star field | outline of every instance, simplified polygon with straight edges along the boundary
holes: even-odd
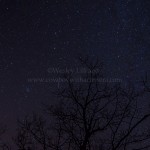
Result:
[[[5,0],[0,0],[0,108],[0,117],[4,124],[12,124],[11,131],[13,133],[17,118],[22,117],[31,112],[38,112],[41,107],[41,103],[46,102],[53,102],[55,99],[50,92],[57,86],[55,83],[39,83],[28,82],[28,79],[33,78],[46,78],[54,76],[48,73],[48,68],[55,67],[64,67],[68,66],[73,67],[76,65],[76,57],[80,55],[89,55],[94,59],[97,57],[102,60],[110,78],[119,78],[125,83],[130,80],[137,83],[145,73],[149,73],[150,55],[150,0],[98,0],[92,1],[72,0],[68,1],[56,0],[45,0],[41,1],[35,0],[17,0],[13,1]]]

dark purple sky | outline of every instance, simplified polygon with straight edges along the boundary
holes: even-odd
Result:
[[[42,82],[29,82],[28,79],[35,79],[42,78],[46,79],[55,77],[55,75],[48,72],[48,68],[66,68],[67,66],[74,68],[76,62],[76,58],[79,54],[91,56],[94,60],[97,57],[104,62],[105,69],[111,78],[120,78],[125,84],[129,79],[136,84],[146,72],[149,73],[150,55],[150,0],[99,0],[93,1],[71,0],[16,0],[0,0],[0,119],[2,123],[7,125],[9,130],[8,136],[13,132],[16,126],[16,122],[17,118],[22,117],[31,112],[38,112],[41,108],[41,102],[52,102],[55,100],[50,91],[57,88],[57,83],[51,82],[46,83]]]

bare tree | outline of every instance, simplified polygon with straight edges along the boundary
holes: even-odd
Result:
[[[17,135],[13,140],[15,144],[19,150],[31,150],[31,146],[32,148],[32,150],[33,150],[33,141],[31,136],[27,130],[26,130],[22,127],[20,127],[17,132]]]
[[[57,96],[58,96],[60,100],[58,104],[46,107],[47,112],[51,117],[51,119],[54,124],[53,128],[49,129],[45,128],[45,124],[39,120],[35,119],[31,121],[27,120],[23,123],[21,125],[24,129],[29,132],[38,143],[42,145],[43,150],[51,149],[60,150],[91,150],[95,149],[100,150],[113,150],[148,149],[150,146],[148,143],[150,138],[150,134],[148,130],[147,126],[145,122],[150,119],[150,113],[144,114],[140,112],[139,103],[139,99],[145,92],[137,92],[133,86],[127,87],[121,86],[121,83],[111,83],[106,80],[103,80],[102,65],[97,61],[93,63],[89,63],[89,59],[80,59],[81,64],[86,68],[86,73],[82,75],[82,81],[76,83],[74,79],[72,74],[65,75],[65,79],[67,83],[64,89],[57,92]]]
[[[82,76],[87,82],[83,83],[78,83],[72,82],[72,76],[66,76],[67,86],[57,94],[59,95],[61,100],[60,103],[57,107],[55,106],[48,109],[49,113],[54,116],[58,120],[57,124],[62,131],[62,137],[64,140],[64,145],[62,145],[62,148],[66,149],[67,146],[69,150],[70,149],[81,149],[79,150],[93,149],[94,145],[98,145],[96,144],[94,139],[99,140],[98,144],[101,148],[110,150],[124,149],[128,149],[132,146],[137,142],[142,142],[149,139],[149,135],[146,130],[141,133],[141,131],[138,132],[138,127],[144,128],[142,124],[150,117],[150,113],[140,116],[138,105],[138,97],[142,96],[143,92],[138,92],[132,87],[124,88],[119,84],[112,84],[99,82],[102,77],[102,68],[98,61],[94,63],[89,63],[89,59],[80,59],[81,63],[85,66],[87,70],[86,74]]]
[[[49,130],[46,126],[46,123],[44,119],[43,118],[36,115],[34,115],[30,117],[24,117],[26,118],[22,121],[19,121],[19,129],[18,134],[15,139],[15,143],[20,150],[29,150],[40,149],[47,150],[50,145],[49,140],[50,142],[49,134]]]

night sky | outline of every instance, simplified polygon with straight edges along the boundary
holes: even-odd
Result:
[[[0,0],[0,119],[1,123],[7,125],[9,131],[8,136],[13,135],[16,125],[16,120],[32,112],[41,112],[41,103],[50,103],[56,100],[51,93],[51,91],[58,88],[57,83],[51,82],[34,82],[29,79],[52,78],[56,75],[50,72],[51,68],[64,68],[69,67],[73,68],[77,64],[76,59],[79,56],[83,56],[87,55],[94,59],[98,57],[104,64],[107,74],[112,78],[116,78],[121,79],[124,85],[127,81],[131,81],[136,84],[145,74],[150,72],[149,66],[150,62],[150,0],[97,0],[93,1],[71,0]]]

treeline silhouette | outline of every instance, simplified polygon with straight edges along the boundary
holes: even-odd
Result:
[[[150,132],[148,124],[150,121],[150,113],[149,108],[146,110],[140,110],[140,101],[146,93],[150,93],[150,88],[148,84],[148,78],[146,77],[142,80],[143,90],[137,91],[132,84],[125,88],[121,83],[106,83],[98,82],[97,78],[104,78],[103,70],[103,66],[98,60],[94,61],[90,61],[88,57],[83,59],[79,58],[81,65],[90,71],[82,75],[82,78],[86,78],[90,82],[78,83],[72,82],[73,74],[64,74],[65,79],[67,80],[65,87],[55,92],[58,98],[58,103],[51,105],[44,105],[45,114],[40,116],[35,114],[26,117],[18,122],[18,126],[17,135],[12,139],[18,150],[88,150],[146,150],[150,149]],[[11,150],[7,143],[1,145],[1,150]],[[93,70],[99,70],[98,72]],[[5,131],[3,129],[1,133]]]

